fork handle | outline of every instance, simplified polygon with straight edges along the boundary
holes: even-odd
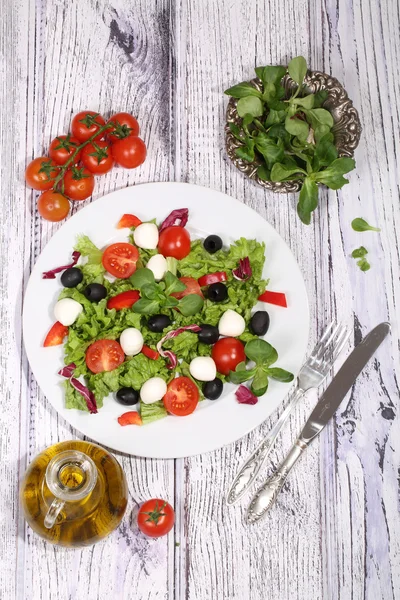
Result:
[[[288,405],[274,426],[243,465],[237,474],[228,492],[227,499],[227,503],[231,505],[238,501],[250,487],[260,470],[275,442],[278,435],[291,412],[305,392],[297,386],[290,397]]]
[[[294,444],[286,457],[279,466],[273,475],[259,488],[252,500],[248,508],[247,515],[247,522],[253,523],[260,519],[272,506],[275,502],[279,493],[282,488],[291,469],[308,446],[306,442],[299,437]]]

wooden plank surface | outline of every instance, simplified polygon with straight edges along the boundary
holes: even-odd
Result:
[[[2,410],[1,469],[3,488],[0,505],[3,534],[0,540],[0,598],[72,600],[113,598],[195,600],[300,600],[311,597],[317,600],[400,599],[400,546],[399,492],[400,430],[398,415],[400,262],[399,257],[399,116],[400,74],[399,7],[395,0],[379,4],[371,0],[297,0],[243,3],[235,0],[136,0],[132,1],[18,0],[0,3],[2,109],[0,132],[2,159],[0,194],[2,204],[0,297]],[[147,181],[187,181],[221,190],[249,204],[274,226],[291,247],[301,267],[309,293],[311,312],[310,349],[329,318],[341,319],[355,332],[347,350],[380,321],[391,320],[394,332],[353,387],[348,405],[298,464],[274,510],[258,525],[248,528],[243,519],[245,505],[226,509],[222,497],[237,467],[276,420],[279,411],[243,440],[213,453],[178,461],[153,461],[119,455],[129,480],[130,504],[121,528],[100,545],[80,551],[67,551],[46,545],[24,526],[18,505],[18,481],[37,451],[57,441],[81,436],[61,419],[39,391],[23,354],[21,331],[22,298],[30,270],[45,243],[58,228],[41,220],[34,209],[36,194],[24,188],[23,173],[27,161],[45,151],[53,136],[67,130],[72,113],[87,107],[105,113],[127,109],[139,117],[149,156],[142,168],[130,173],[119,168],[98,180],[93,200],[112,190]],[[322,191],[319,210],[311,226],[305,227],[294,217],[295,198],[267,193],[245,180],[229,163],[224,152],[223,126],[226,101],[221,91],[236,81],[250,78],[255,64],[282,63],[301,52],[315,69],[333,73],[344,84],[360,113],[364,135],[356,153],[357,169],[343,191]],[[135,528],[135,512],[140,501],[159,494],[173,501],[178,516],[174,534],[159,540],[144,539]],[[317,397],[312,393],[294,415],[272,458],[273,466],[280,460]],[[370,273],[362,274],[349,255],[361,243],[369,248],[372,266]],[[358,215],[383,228],[381,234],[356,234],[349,222]]]

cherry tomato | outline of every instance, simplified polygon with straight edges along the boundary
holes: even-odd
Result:
[[[114,340],[103,339],[95,342],[89,346],[86,352],[86,362],[88,369],[94,373],[98,373],[106,371],[112,371],[124,362],[124,353],[119,343]]]
[[[77,201],[83,200],[91,196],[93,192],[95,183],[95,179],[92,173],[87,168],[73,166],[71,169],[67,170],[63,178],[64,184],[64,193],[71,199]]]
[[[122,139],[118,140],[112,144],[112,155],[116,163],[125,168],[130,169],[138,167],[145,161],[147,152],[145,143],[138,137],[129,136]]]
[[[104,174],[111,170],[114,164],[114,160],[111,153],[110,145],[104,141],[96,141],[85,146],[82,152],[81,161],[86,168],[91,172],[98,175]]]
[[[85,142],[95,134],[101,127],[105,125],[105,121],[102,116],[95,112],[91,111],[82,111],[74,116],[71,125],[72,135],[81,142]],[[105,134],[103,133],[93,139],[98,140]]]
[[[191,248],[190,241],[190,236],[187,230],[179,226],[171,226],[164,229],[161,233],[159,237],[158,249],[160,253],[166,257],[173,257],[179,260],[185,258],[189,253]]]
[[[76,149],[80,144],[80,141],[76,138],[74,138],[69,135],[62,135],[55,138],[51,143],[49,149],[49,154],[53,161],[59,165],[64,165],[74,153]],[[75,164],[79,162],[81,154],[81,150],[77,152],[77,153],[74,159]]]
[[[53,181],[57,176],[60,168],[55,163],[55,162],[48,157],[39,157],[30,162],[25,171],[25,179],[28,186],[36,190],[41,191],[49,190],[53,187],[54,181]]]
[[[234,371],[239,363],[245,361],[246,357],[243,344],[240,340],[230,337],[226,337],[218,340],[213,347],[211,356],[215,362],[217,370],[220,374],[228,375],[231,370]]]
[[[175,520],[175,512],[171,505],[167,502],[161,499],[153,499],[146,501],[141,507],[137,519],[139,529],[146,535],[150,537],[160,537],[167,534],[173,528]]]
[[[146,345],[143,345],[141,352],[148,358],[151,360],[157,360],[160,356],[159,352]]]
[[[40,215],[45,219],[49,221],[56,222],[63,220],[68,215],[70,208],[70,204],[67,198],[62,194],[52,190],[44,191],[39,198],[37,206]]]
[[[213,273],[207,274],[198,279],[198,282],[201,287],[210,285],[214,283],[221,282],[226,282],[227,280],[227,276],[226,272],[217,272]]]
[[[136,270],[136,264],[139,258],[139,253],[136,247],[128,243],[115,243],[106,248],[102,257],[102,262],[105,269],[113,276],[122,279],[129,278]]]
[[[54,346],[62,344],[64,339],[68,334],[68,327],[63,325],[58,321],[56,321],[51,328],[48,333],[44,341],[43,346],[45,347]]]
[[[122,426],[131,425],[139,425],[139,426],[143,425],[142,419],[137,411],[129,411],[123,414],[117,419],[119,424]]]
[[[164,405],[167,411],[172,414],[178,416],[185,416],[191,414],[195,409],[199,400],[199,392],[195,383],[188,377],[181,376],[172,380],[167,387],[167,392],[163,398]]]
[[[180,281],[186,285],[186,289],[180,292],[177,292],[170,294],[179,300],[188,295],[192,294],[196,294],[203,298],[202,290],[201,292],[200,286],[197,280],[191,277],[180,277]]]
[[[106,124],[113,124],[112,128],[106,130],[107,132],[107,137],[113,142],[131,136],[139,136],[139,125],[135,117],[126,112],[122,112],[112,115]]]

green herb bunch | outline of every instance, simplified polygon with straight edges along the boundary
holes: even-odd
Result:
[[[287,69],[282,66],[256,67],[255,72],[261,83],[262,92],[246,81],[226,90],[225,94],[237,98],[237,111],[242,120],[241,129],[234,123],[229,123],[230,131],[241,144],[236,150],[236,154],[244,161],[251,162],[257,159],[260,165],[256,171],[260,179],[276,182],[295,180],[302,180],[302,186],[297,207],[298,215],[303,223],[310,224],[311,214],[318,206],[318,182],[336,191],[349,181],[342,176],[355,168],[355,161],[347,157],[339,158],[332,131],[334,123],[331,113],[322,107],[328,95],[325,89],[314,94],[308,92],[304,82],[307,71],[307,65],[304,57],[300,56],[291,60]],[[287,72],[297,85],[289,98],[285,98],[285,90],[280,82]]]

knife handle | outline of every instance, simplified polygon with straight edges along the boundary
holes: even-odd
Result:
[[[247,521],[252,524],[262,517],[272,506],[275,502],[278,495],[284,484],[291,469],[308,446],[306,442],[298,438],[287,455],[273,475],[258,489],[249,506],[247,513]]]

